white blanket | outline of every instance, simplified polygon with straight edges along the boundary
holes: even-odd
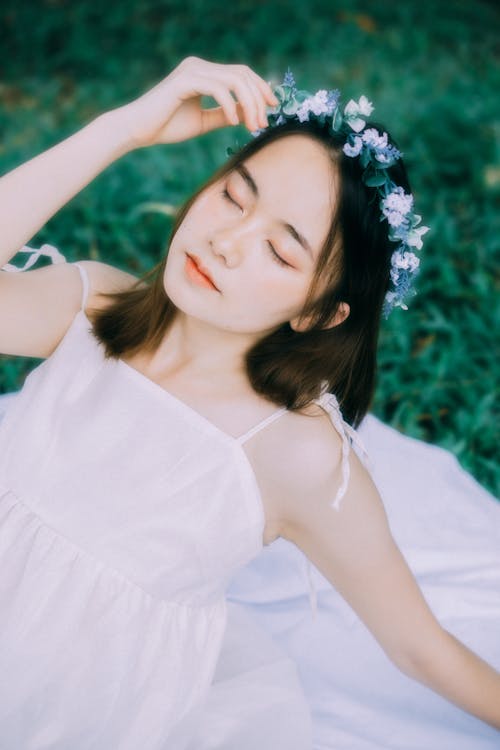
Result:
[[[318,617],[311,619],[302,553],[286,540],[278,539],[235,576],[228,591],[228,626],[212,690],[203,709],[189,718],[189,732],[180,727],[174,750],[372,750],[492,750],[500,748],[500,733],[399,672],[390,662],[369,631],[318,570],[312,569],[318,600]],[[373,462],[372,476],[381,494],[396,541],[414,573],[426,599],[443,626],[500,671],[500,503],[463,470],[450,452],[403,435],[368,413],[358,431]],[[0,397],[0,417],[12,398],[15,393]]]
[[[500,748],[500,733],[397,670],[359,618],[315,567],[312,574],[318,593],[318,620],[313,621],[309,612],[301,551],[281,538],[267,548],[233,579],[229,592],[230,601],[245,605],[259,623],[283,646],[296,663],[312,710],[314,750],[491,750]],[[465,471],[451,452],[406,436],[368,413],[358,431],[373,462],[372,476],[384,502],[393,536],[411,568],[429,605],[444,627],[500,671],[500,503]]]

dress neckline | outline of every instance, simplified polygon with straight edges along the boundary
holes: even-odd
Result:
[[[239,436],[234,436],[222,429],[194,408],[126,362],[122,358],[118,357],[116,361],[118,365],[123,367],[135,377],[153,390],[157,390],[162,394],[174,405],[180,410],[184,411],[193,421],[197,421],[210,431],[218,434],[228,441],[242,445],[247,437],[258,427],[262,426],[286,411],[286,407],[281,407],[273,412],[265,418]]]
[[[206,431],[219,436],[228,442],[236,444],[242,447],[245,440],[262,427],[273,421],[284,412],[287,411],[286,407],[280,407],[239,436],[234,436],[222,429],[194,408],[154,381],[135,368],[120,357],[116,357],[111,360],[121,367],[139,382],[141,382],[153,392],[157,392],[174,406],[179,412],[183,412],[192,422],[202,426]],[[80,309],[78,314],[81,314],[90,327],[93,325],[86,314],[84,309]]]
[[[244,439],[265,424],[272,421],[280,415],[286,408],[280,408],[239,437],[235,437],[224,431],[195,409],[152,380],[120,358],[116,358],[117,367],[121,367],[139,382],[159,393],[160,397],[164,397],[169,403],[181,413],[184,419],[188,419],[197,427],[202,427],[208,434],[217,436],[233,448],[233,454],[246,474],[251,487],[251,492],[256,501],[254,507],[257,512],[257,520],[260,531],[259,540],[260,549],[264,548],[264,536],[267,520],[265,505],[264,501],[254,468],[247,453],[244,448]]]

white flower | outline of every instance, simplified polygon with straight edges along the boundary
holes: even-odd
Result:
[[[358,115],[359,113],[359,108],[356,102],[352,99],[346,104],[346,105],[344,109],[344,113],[346,117],[350,117],[350,116],[354,117]]]
[[[393,268],[390,272],[391,280],[396,287],[399,279],[399,274],[398,270]]]
[[[405,218],[403,214],[402,214],[397,211],[388,211],[384,210],[383,213],[387,218],[388,222],[391,226],[396,227],[400,226],[403,222]]]
[[[360,115],[365,116],[369,116],[373,110],[372,106],[365,96],[361,96],[358,102],[356,102],[352,99],[348,102],[344,109],[344,115],[350,126],[355,132],[360,132],[367,122],[358,116]]]
[[[296,112],[296,116],[298,117],[301,122],[308,121],[309,119],[309,114],[311,110],[310,103],[312,98],[306,98],[302,103]]]
[[[352,146],[348,143],[344,143],[343,150],[346,155],[350,157],[354,157],[358,156],[361,150],[363,145],[362,138],[358,136],[354,137],[354,142]]]
[[[360,132],[364,127],[366,123],[363,119],[359,118],[355,118],[353,119],[349,119],[348,122],[351,128],[356,132]]]
[[[422,227],[414,228],[409,232],[406,242],[410,246],[416,247],[418,249],[422,249],[423,243],[421,237],[424,234],[429,230],[429,227],[423,226]]]
[[[391,258],[391,263],[393,268],[397,268],[401,267],[401,263],[404,257],[402,252],[398,250],[395,250],[392,255]]]
[[[310,110],[307,108],[302,107],[297,110],[296,115],[299,118],[300,122],[308,121],[309,119]]]
[[[420,260],[414,253],[408,252],[407,254],[409,261],[409,268],[410,272],[414,271],[418,268],[420,264]]]
[[[310,100],[310,107],[314,114],[319,115],[324,113],[328,113],[329,109],[327,104],[327,100],[328,92],[325,90],[319,90]]]
[[[413,204],[413,198],[412,194],[405,194],[402,187],[398,186],[382,200],[383,213],[387,216],[389,211],[395,211],[401,214],[406,215],[411,212]]]
[[[366,144],[370,145],[375,148],[385,148],[388,143],[388,137],[386,131],[382,135],[374,128],[368,128],[363,134],[363,140]]]
[[[412,252],[408,252],[402,253],[395,251],[392,257],[392,266],[396,269],[401,268],[412,272],[418,267],[420,263],[420,259]]]
[[[359,100],[358,104],[359,112],[360,114],[368,117],[373,111],[373,106],[371,102],[365,97],[367,96],[362,95]]]
[[[315,95],[304,100],[298,108],[296,114],[301,122],[308,121],[311,111],[314,115],[318,116],[322,114],[329,114],[331,109],[328,105],[327,101],[328,93],[326,90],[318,90]]]

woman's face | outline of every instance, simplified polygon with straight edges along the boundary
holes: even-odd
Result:
[[[164,286],[167,294],[177,307],[186,314],[228,331],[261,334],[271,331],[286,321],[291,321],[301,308],[312,279],[317,257],[328,230],[335,199],[334,176],[330,159],[320,144],[306,136],[294,134],[269,144],[246,160],[244,165],[207,188],[192,205],[171,242],[164,273]],[[189,255],[194,256],[212,279],[216,287],[201,285],[190,267]],[[301,236],[302,242],[297,239],[296,232]]]

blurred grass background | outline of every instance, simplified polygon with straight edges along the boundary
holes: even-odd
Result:
[[[498,330],[498,201],[500,185],[499,42],[500,13],[496,2],[422,2],[298,1],[273,3],[215,0],[153,0],[109,2],[105,6],[80,0],[5,1],[0,10],[1,73],[0,78],[0,171],[1,175],[68,136],[102,112],[132,100],[169,73],[185,57],[194,54],[214,62],[248,64],[265,79],[280,82],[289,64],[301,89],[340,88],[344,100],[365,93],[375,106],[374,117],[387,125],[404,153],[419,213],[433,230],[426,235],[417,290],[408,311],[396,310],[383,325],[380,339],[378,386],[371,413],[404,433],[451,450],[465,469],[494,494],[499,495]],[[44,241],[57,246],[70,262],[91,257],[139,274],[157,262],[165,251],[174,211],[226,158],[225,147],[242,145],[252,137],[242,124],[180,144],[157,146],[128,154],[106,170],[52,218],[28,244],[38,248]],[[0,392],[16,391],[40,359],[0,357]],[[22,265],[28,256],[19,253],[12,262]]]

